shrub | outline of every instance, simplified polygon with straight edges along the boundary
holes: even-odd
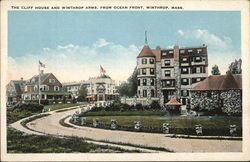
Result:
[[[161,110],[161,107],[158,101],[153,101],[150,105],[150,109],[153,110]]]
[[[34,113],[42,112],[42,111],[44,107],[43,105],[39,105],[38,103],[28,103],[26,104],[21,104],[13,111],[19,112],[24,111],[28,111]]]

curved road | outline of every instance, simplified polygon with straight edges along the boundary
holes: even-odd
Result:
[[[134,132],[122,131],[106,130],[102,129],[76,126],[73,128],[69,127],[65,127],[59,124],[60,119],[72,114],[76,111],[76,109],[67,111],[55,113],[51,112],[51,115],[41,118],[35,120],[27,124],[28,127],[34,130],[47,134],[58,135],[75,136],[97,140],[105,140],[115,142],[129,143],[139,145],[145,145],[155,147],[163,147],[167,149],[171,150],[175,152],[242,152],[242,141],[234,140],[223,140],[201,139],[192,139],[174,138],[168,137],[164,134],[150,134],[152,133]],[[13,127],[24,132],[36,134],[37,133],[23,128],[19,121],[11,125]],[[64,122],[68,122],[67,120]]]

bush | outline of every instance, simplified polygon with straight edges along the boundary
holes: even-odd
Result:
[[[153,110],[161,110],[161,107],[158,101],[153,101],[150,106],[150,109]]]
[[[45,105],[49,105],[49,100],[45,99],[47,100],[41,100],[41,104]]]
[[[38,103],[29,103],[25,104],[21,104],[13,111],[19,112],[24,111],[28,111],[34,113],[38,113],[42,112],[42,111],[44,107],[43,105],[39,105]]]

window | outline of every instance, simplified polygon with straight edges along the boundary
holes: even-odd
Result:
[[[202,58],[202,61],[205,62],[207,60],[204,58]]]
[[[196,69],[196,73],[201,73],[201,71],[200,67],[197,67]]]
[[[182,90],[181,93],[182,96],[189,96],[189,91],[187,90]]]
[[[151,86],[154,86],[154,79],[152,79],[150,80]]]
[[[195,62],[201,62],[201,60],[202,62],[201,57],[195,57]]]
[[[173,80],[164,80],[166,81],[162,81],[162,87],[174,87],[175,85],[174,86],[175,81]]]
[[[138,75],[140,75],[140,69],[138,69]]]
[[[142,64],[147,64],[147,59],[142,59]]]
[[[189,49],[191,50],[188,50],[188,54],[193,54],[193,50]]]
[[[151,90],[151,97],[154,97],[155,95],[154,90]]]
[[[188,74],[189,72],[188,73],[188,68],[182,68],[181,70],[181,74]]]
[[[145,79],[143,79],[143,86],[146,86],[147,82],[147,80]]]
[[[201,78],[196,78],[196,81],[199,82],[201,81]]]
[[[155,72],[153,68],[150,68],[150,74],[153,75],[155,74]]]
[[[170,64],[170,60],[165,60],[164,62],[165,66],[169,66]]]
[[[150,59],[150,64],[154,64],[154,59]]]
[[[146,69],[144,69],[146,68],[142,69],[142,75],[146,75]]]
[[[169,70],[165,70],[165,77],[170,77],[171,75],[171,71]]]
[[[162,56],[166,56],[168,54],[166,52],[162,52]]]
[[[173,54],[173,51],[169,51],[169,54]]]
[[[49,79],[49,83],[55,83],[55,80],[53,79]]]
[[[143,90],[143,97],[147,97],[147,90]]]
[[[202,49],[197,49],[197,52],[198,54],[202,52]]]
[[[140,96],[140,90],[138,90],[138,96]]]
[[[188,60],[185,56],[183,59],[182,57],[182,62],[187,62]]]
[[[184,85],[188,85],[189,83],[188,79],[187,78],[183,78],[181,81],[181,84]]]
[[[59,91],[60,90],[59,86],[54,86],[54,91]]]
[[[183,54],[185,53],[185,50],[180,50],[180,53]]]
[[[140,79],[138,79],[138,86],[140,86]]]

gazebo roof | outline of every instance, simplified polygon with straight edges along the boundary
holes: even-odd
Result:
[[[165,105],[172,106],[183,105],[174,98],[171,98],[169,102],[165,103]]]

